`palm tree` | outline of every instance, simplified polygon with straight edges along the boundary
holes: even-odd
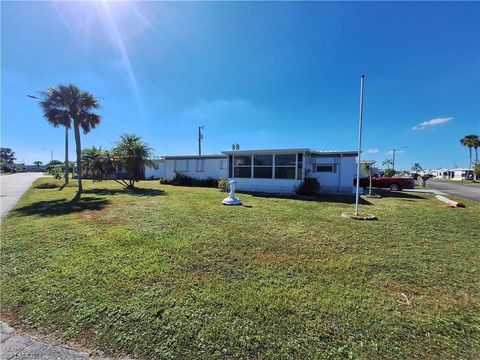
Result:
[[[412,172],[416,173],[420,173],[418,172],[423,171],[423,169],[420,164],[421,163],[414,163],[411,168]]]
[[[472,135],[467,135],[459,141],[464,146],[468,148],[469,152],[469,165],[467,175],[467,180],[470,173],[472,162],[472,148],[476,146],[477,146],[478,149],[478,141],[479,137],[477,135],[471,134]],[[478,153],[477,155],[477,161],[478,159]]]
[[[127,178],[128,182],[123,179],[116,179],[117,182],[121,183],[126,187],[131,189],[135,188],[135,183],[143,178],[145,165],[156,168],[156,164],[149,159],[152,157],[152,150],[149,145],[143,142],[139,136],[132,134],[123,134],[120,140],[112,151],[114,157],[120,164],[127,174]]]
[[[372,193],[372,185],[373,167],[373,163],[369,162],[365,162],[361,164],[362,168],[362,169],[364,172],[369,174],[369,191],[368,195],[370,196],[374,195]]]
[[[97,148],[94,145],[92,148],[82,149],[82,165],[83,171],[82,176],[86,174],[86,173],[90,173],[94,182],[99,181],[105,180],[111,175],[115,172],[115,165],[111,155],[108,150],[102,150],[101,147]]]
[[[475,136],[477,137],[472,140],[472,145],[475,151],[475,165],[476,167],[479,163],[478,156],[478,147],[480,147],[480,138],[479,136]],[[477,174],[474,169],[475,176],[475,180],[477,180]]]
[[[41,104],[45,117],[49,123],[56,127],[61,125],[66,127],[68,133],[68,129],[73,123],[75,137],[78,186],[78,195],[83,192],[81,174],[82,174],[81,155],[81,148],[80,129],[81,127],[85,135],[100,123],[100,116],[93,111],[101,107],[99,102],[92,94],[80,90],[77,86],[72,84],[68,85],[61,85],[56,88],[50,88],[43,93],[44,97]],[[65,163],[66,178],[68,178],[68,163]],[[66,146],[68,149],[68,137],[66,137]]]
[[[41,162],[43,161],[34,161],[34,165],[38,166],[37,167],[37,171],[43,163]]]
[[[387,159],[383,161],[382,164],[383,165],[387,165],[387,169],[390,169],[390,165],[394,164],[393,163],[393,161],[389,159]]]

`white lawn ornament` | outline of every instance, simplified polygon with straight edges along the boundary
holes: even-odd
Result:
[[[235,180],[231,180],[229,183],[230,187],[230,191],[229,196],[222,201],[223,204],[226,205],[242,205],[242,204],[241,200],[236,197],[235,194],[235,186],[236,182]]]

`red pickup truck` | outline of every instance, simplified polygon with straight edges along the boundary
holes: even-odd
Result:
[[[372,187],[379,188],[388,188],[389,190],[396,191],[404,189],[413,189],[415,186],[415,182],[412,178],[400,177],[376,177],[372,179]],[[364,177],[360,179],[360,186],[364,188],[369,188],[369,177]],[[356,183],[356,178],[354,181],[354,186]]]

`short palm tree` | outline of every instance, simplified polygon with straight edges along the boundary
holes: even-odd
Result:
[[[37,167],[38,170],[43,163],[42,162],[42,161],[34,161],[34,165],[38,166]]]
[[[393,161],[389,159],[387,159],[383,161],[382,164],[383,165],[385,166],[386,164],[388,170],[389,168],[390,170],[390,165],[394,164],[393,163]]]
[[[366,162],[361,164],[362,170],[366,173],[368,173],[369,179],[369,191],[368,195],[370,196],[374,195],[372,193],[372,185],[373,167],[373,163],[369,162]]]
[[[420,164],[421,163],[414,163],[412,166],[411,170],[415,173],[419,173],[419,172],[423,171],[423,169]]]
[[[471,170],[472,160],[472,148],[475,148],[477,155],[477,162],[478,160],[478,156],[477,149],[479,145],[479,137],[478,135],[470,134],[472,135],[467,135],[459,141],[464,146],[468,148],[469,152],[469,163],[467,177],[467,179],[469,175]]]
[[[101,147],[97,148],[94,145],[92,148],[82,149],[82,167],[83,171],[82,175],[85,175],[87,173],[91,174],[93,181],[100,181],[108,179],[115,171],[115,165],[111,155],[108,150],[102,150]]]
[[[153,154],[151,149],[148,144],[144,143],[139,136],[132,134],[123,134],[120,140],[112,151],[114,157],[120,164],[122,168],[127,173],[127,179],[117,179],[117,181],[122,183],[126,187],[131,189],[135,188],[135,183],[143,178],[145,165],[155,168],[156,164],[150,160]]]
[[[43,93],[44,97],[41,104],[45,117],[49,123],[56,127],[61,125],[66,126],[67,130],[73,123],[76,146],[76,156],[78,184],[78,195],[83,192],[81,174],[82,174],[81,153],[81,148],[80,127],[85,134],[100,124],[100,116],[93,111],[101,107],[99,102],[92,94],[80,90],[77,86],[71,84],[69,85],[61,85],[56,88],[52,87]],[[68,165],[65,170],[68,171]]]

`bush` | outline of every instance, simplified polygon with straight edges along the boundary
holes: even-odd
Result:
[[[320,189],[320,185],[317,179],[312,177],[310,177],[308,172],[306,172],[304,178],[296,190],[296,193],[299,195],[309,196],[313,196],[317,194]]]
[[[38,185],[35,186],[36,189],[51,189],[58,188],[61,186],[59,185],[54,183],[46,182],[47,183],[42,183]]]
[[[169,184],[169,181],[164,177],[160,177],[159,181],[161,185],[162,184]]]
[[[176,185],[182,186],[205,187],[217,187],[218,183],[217,179],[210,178],[210,177],[206,179],[197,179],[183,174],[179,172],[175,172],[175,175],[171,183],[171,184]]]
[[[391,177],[395,175],[396,173],[396,171],[392,169],[388,169],[384,171],[384,176],[387,177]]]
[[[49,172],[53,177],[54,179],[58,180],[63,178],[64,172],[62,167],[60,166],[56,166],[58,167],[51,168]]]
[[[218,181],[218,189],[219,189],[223,192],[228,192],[228,188],[229,188],[228,184],[228,180],[224,178],[220,178]]]

